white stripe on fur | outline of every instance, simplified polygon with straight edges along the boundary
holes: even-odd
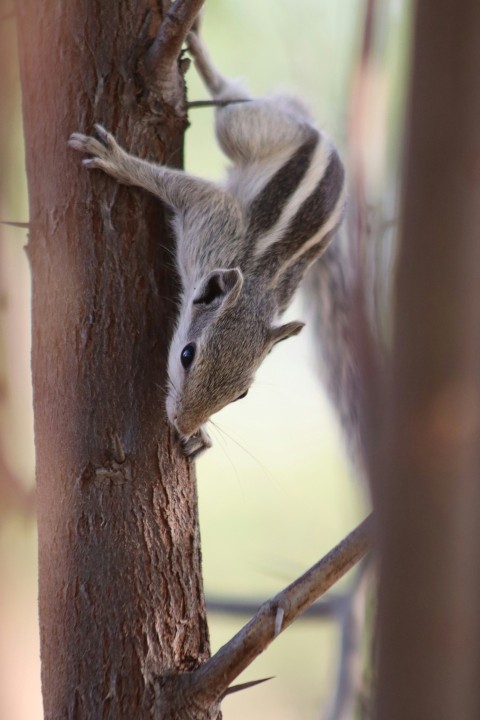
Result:
[[[275,226],[257,239],[255,251],[255,256],[260,257],[269,248],[284,237],[285,232],[290,222],[306,199],[311,195],[321,180],[328,166],[329,160],[332,150],[332,146],[326,137],[322,135],[316,148],[308,169],[303,179],[284,207],[279,219]]]

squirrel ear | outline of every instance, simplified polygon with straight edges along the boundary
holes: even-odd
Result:
[[[269,335],[273,345],[274,344],[286,339],[291,336],[296,335],[301,331],[305,324],[305,323],[298,321],[293,321],[280,326],[275,328],[271,328]]]
[[[223,305],[225,307],[233,304],[237,299],[243,284],[243,276],[239,268],[232,269],[218,269],[213,271],[202,279],[195,293],[193,304],[197,306],[203,306],[204,308],[215,309]]]

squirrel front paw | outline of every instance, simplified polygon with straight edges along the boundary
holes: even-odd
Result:
[[[212,442],[210,437],[204,427],[202,427],[190,437],[182,439],[182,451],[189,460],[195,460],[199,455],[212,446]]]
[[[92,157],[83,159],[82,164],[88,169],[100,169],[112,176],[120,182],[124,184],[130,184],[126,161],[128,157],[127,153],[119,146],[112,134],[108,133],[100,124],[94,124],[96,138],[79,133],[73,133],[68,140],[68,146],[75,150],[92,155]]]

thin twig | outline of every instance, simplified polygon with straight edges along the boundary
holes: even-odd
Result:
[[[237,99],[225,99],[221,100],[215,99],[207,100],[191,101],[187,103],[187,108],[191,109],[209,107],[224,107],[228,105],[237,103],[250,102],[254,98],[239,98]]]
[[[162,21],[157,34],[146,56],[146,63],[149,71],[162,76],[176,65],[185,37],[195,21],[205,0],[176,0]]]
[[[321,560],[304,574],[272,599],[264,603],[253,618],[225,645],[208,661],[196,671],[184,677],[189,686],[184,690],[198,705],[207,707],[221,696],[232,682],[275,638],[283,630],[332,586],[366,554],[371,544],[371,516],[364,521]]]
[[[28,228],[27,229],[31,227],[31,223],[27,222],[4,221],[0,221],[0,224],[12,227],[24,228]]]

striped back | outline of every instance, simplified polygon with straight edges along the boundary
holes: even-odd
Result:
[[[252,271],[264,277],[269,288],[275,291],[280,311],[285,308],[308,266],[322,253],[341,221],[345,202],[345,175],[343,165],[334,146],[327,137],[310,126],[307,138],[276,173],[270,178],[251,204],[247,228],[247,242],[248,254],[252,258],[251,245],[255,246]]]

